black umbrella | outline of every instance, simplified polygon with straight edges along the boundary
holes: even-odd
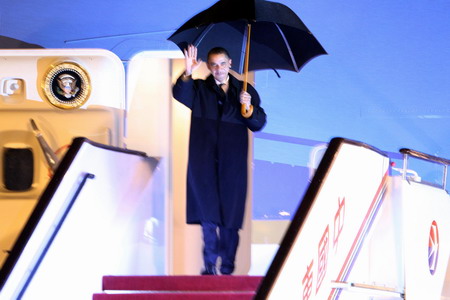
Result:
[[[209,8],[194,16],[171,35],[168,39],[176,44],[183,51],[190,43],[198,48],[198,57],[206,61],[208,51],[214,47],[222,47],[228,50],[233,61],[233,69],[240,74],[244,73],[244,90],[246,90],[247,78],[247,72],[252,70],[275,69],[288,70],[298,72],[311,58],[327,53],[300,19],[291,9],[280,3],[262,0],[220,0]]]

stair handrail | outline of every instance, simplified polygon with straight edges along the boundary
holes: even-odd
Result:
[[[448,167],[450,164],[450,160],[448,159],[443,158],[435,156],[418,151],[406,148],[402,148],[398,151],[403,154],[403,170],[402,175],[403,179],[406,179],[407,167],[408,163],[408,159],[410,156],[416,158],[426,161],[437,163],[443,165],[442,185],[441,186],[442,189],[446,190],[447,181]]]

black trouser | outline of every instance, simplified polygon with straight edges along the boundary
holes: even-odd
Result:
[[[202,228],[204,245],[203,252],[204,263],[206,268],[215,267],[219,256],[221,259],[220,272],[225,275],[230,274],[234,271],[234,265],[239,239],[238,229],[221,227],[212,222],[202,222],[201,224]]]

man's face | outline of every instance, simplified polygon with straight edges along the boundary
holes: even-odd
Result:
[[[231,59],[226,56],[225,54],[211,54],[208,59],[208,61],[207,66],[214,78],[218,81],[223,82],[227,78],[229,70],[231,66]]]

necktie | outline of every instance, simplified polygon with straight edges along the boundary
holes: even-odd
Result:
[[[225,101],[227,92],[227,85],[224,83],[220,83],[219,86],[223,93],[222,99],[218,99],[219,109],[219,115],[222,115],[223,109],[223,101]]]
[[[228,87],[227,84],[223,83],[222,83],[220,84],[219,85],[219,86],[224,92],[226,95]]]

